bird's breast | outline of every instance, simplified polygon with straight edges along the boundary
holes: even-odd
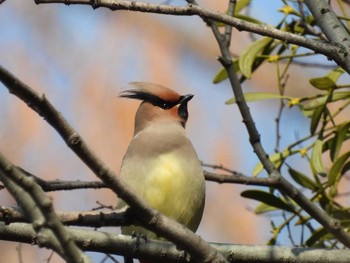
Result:
[[[130,145],[124,158],[120,175],[149,205],[164,214],[187,226],[193,230],[197,228],[203,211],[205,191],[205,183],[203,173],[200,162],[191,144],[184,134],[183,129],[180,125],[170,125],[154,125],[136,135]]]
[[[146,177],[146,185],[148,185],[150,189],[146,190],[144,193],[146,199],[152,207],[159,207],[168,202],[171,201],[170,199],[179,197],[184,190],[186,193],[186,184],[190,181],[188,168],[184,161],[180,157],[170,153],[167,154],[163,154],[157,157],[153,164],[151,169]]]

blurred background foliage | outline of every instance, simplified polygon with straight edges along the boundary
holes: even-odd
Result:
[[[216,60],[219,54],[217,44],[211,32],[198,17],[180,17],[120,11],[116,12],[77,5],[35,5],[34,1],[7,0],[0,5],[0,64],[38,91],[44,93],[101,158],[118,173],[122,157],[133,134],[133,119],[138,103],[118,98],[118,93],[127,87],[130,81],[147,81],[162,84],[183,93],[193,92],[195,96],[190,105],[190,115],[187,132],[203,163],[219,164],[247,175],[267,177],[251,148],[224,71]],[[231,50],[255,121],[259,130],[263,144],[273,161],[285,177],[291,180],[316,204],[348,226],[349,210],[348,186],[349,150],[349,78],[343,71],[325,57],[291,44],[234,30],[232,38]],[[274,189],[207,183],[207,198],[204,216],[198,233],[207,241],[247,244],[270,244],[338,247],[338,243],[294,203]],[[58,135],[38,116],[14,96],[10,96],[0,83],[0,149],[12,162],[45,179],[80,180],[97,180],[94,176],[66,146]],[[269,0],[261,1],[241,1],[235,16],[257,23],[266,23],[286,31],[312,38],[322,39],[322,33],[307,10],[300,10],[296,1]],[[57,210],[82,210],[97,207],[96,200],[107,205],[116,205],[115,195],[107,190],[80,190],[50,193]],[[21,245],[21,254],[25,256],[27,262],[38,262],[48,258],[51,252],[26,245]],[[1,241],[3,262],[12,262],[19,257],[14,252],[17,244]],[[226,12],[228,1],[203,1],[199,3],[209,9]],[[349,6],[341,1],[330,1],[339,16],[347,18]],[[14,200],[4,191],[0,191],[1,205],[16,205]],[[170,1],[175,5],[184,5],[185,1]],[[61,258],[54,256],[50,262],[60,262]],[[95,261],[104,257],[93,254]],[[346,18],[343,25],[348,26]]]

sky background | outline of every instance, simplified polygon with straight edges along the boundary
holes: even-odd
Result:
[[[250,176],[257,160],[249,143],[248,136],[236,106],[224,103],[233,95],[227,81],[216,86],[211,81],[221,66],[217,60],[219,50],[210,29],[197,17],[178,17],[120,11],[116,12],[101,8],[94,10],[89,6],[51,4],[47,5],[35,5],[34,1],[6,0],[0,7],[0,64],[38,92],[45,95],[103,160],[118,174],[123,155],[132,137],[134,115],[139,102],[119,98],[118,93],[128,87],[128,83],[134,81],[146,81],[162,84],[184,94],[191,93],[196,94],[189,106],[190,118],[187,127],[187,132],[201,160],[206,163],[223,165]],[[93,173],[68,149],[63,141],[51,127],[21,101],[12,95],[0,83],[0,150],[12,162],[45,179],[80,180],[97,180]],[[207,183],[207,195],[205,212],[198,233],[207,241],[247,244],[265,244],[270,236],[270,217],[254,215],[253,210],[257,203],[240,197],[240,192],[254,187]],[[117,199],[109,190],[94,190],[50,193],[57,210],[79,210],[90,209],[97,206],[96,201],[115,206]],[[275,120],[278,108],[278,101],[266,101],[250,104],[251,111],[262,138],[263,145],[270,154],[275,148],[276,128]],[[307,133],[309,123],[298,110],[292,108],[284,111],[281,121],[282,136],[280,150]],[[286,93],[294,97],[313,93],[307,78],[323,75],[325,71],[296,67],[292,67]],[[275,65],[266,63],[250,80],[244,83],[244,91],[262,91],[277,92]],[[275,11],[283,5],[279,0],[255,0],[250,11],[253,17],[269,24],[276,24],[283,15]],[[252,42],[247,33],[233,30],[231,52],[239,54]],[[29,246],[23,244],[22,249],[26,262],[37,262],[45,260],[50,255],[48,251]],[[0,241],[3,262],[13,262],[18,257],[13,251],[18,244]],[[227,1],[208,1],[199,1],[204,7],[225,12]],[[1,205],[15,205],[14,200],[3,191],[0,195]],[[305,163],[297,159],[300,169],[306,169]],[[54,256],[50,262],[62,262],[58,256]],[[282,238],[279,243],[288,245],[288,238]],[[93,255],[93,259],[97,262],[103,255]],[[175,5],[183,5],[185,1],[174,1]],[[322,62],[328,62],[323,58],[317,58]]]

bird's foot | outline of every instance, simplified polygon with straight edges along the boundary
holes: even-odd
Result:
[[[133,231],[131,237],[134,239],[136,239],[136,244],[137,246],[141,244],[140,243],[142,239],[146,242],[147,242],[147,238],[146,234]]]

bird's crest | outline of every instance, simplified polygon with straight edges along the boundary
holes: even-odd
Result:
[[[151,103],[156,106],[158,106],[164,109],[168,109],[180,103],[183,97],[176,92],[168,88],[161,85],[151,83],[141,82],[132,82],[131,85],[136,87],[136,88],[123,91],[120,96],[120,97],[136,99],[144,101]]]

